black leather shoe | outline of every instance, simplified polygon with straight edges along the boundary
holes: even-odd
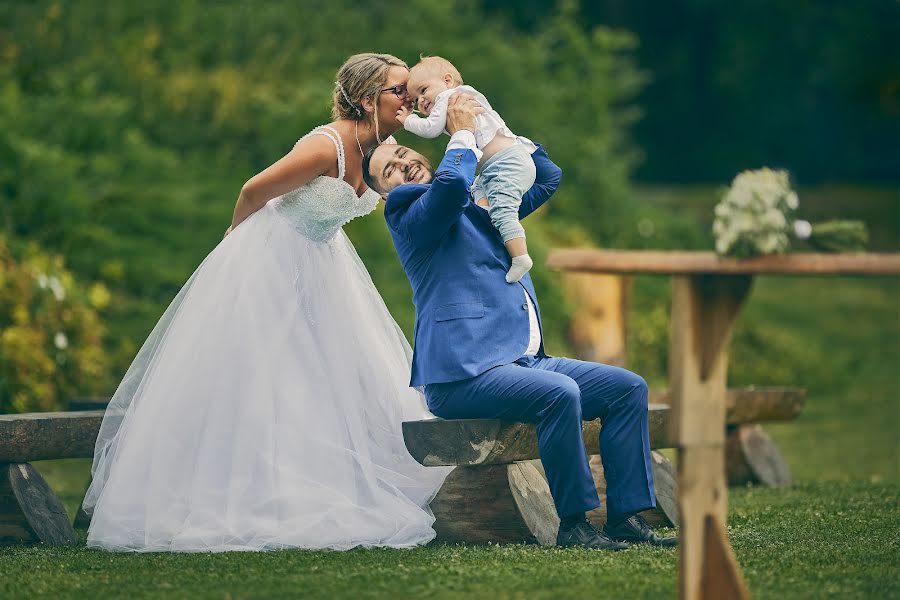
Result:
[[[574,526],[564,529],[560,527],[557,538],[557,547],[582,547],[599,550],[608,550],[615,551],[628,549],[629,544],[613,541],[602,532],[598,531],[587,519],[579,522]]]
[[[603,531],[609,538],[621,542],[646,544],[654,546],[665,547],[673,547],[678,545],[678,537],[659,537],[640,515],[634,515],[612,526],[608,523],[604,526]]]

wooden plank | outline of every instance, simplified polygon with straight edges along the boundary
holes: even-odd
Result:
[[[662,275],[727,274],[816,275],[900,275],[900,253],[866,253],[850,254],[798,253],[779,255],[769,255],[745,259],[719,258],[714,252],[670,251],[626,251],[587,249],[556,249],[551,251],[545,264],[548,268],[565,271],[617,274],[658,274]]]
[[[728,389],[726,397],[726,423],[730,425],[759,422],[792,420],[800,414],[805,404],[806,392],[804,388],[788,387],[766,387],[748,386],[750,387]],[[649,390],[649,403],[654,404],[671,404],[671,396],[668,390]]]
[[[93,458],[94,445],[104,411],[81,411],[77,412],[55,412],[0,415],[0,462],[29,462],[39,460],[67,458]],[[517,440],[499,454],[507,457],[520,456],[508,460],[524,460],[537,458],[535,434],[533,430],[526,435],[508,429],[529,425],[509,423],[493,419],[443,420],[437,433],[420,433],[427,437],[421,441],[409,440],[420,454],[420,463],[431,453],[441,453],[446,441],[450,440],[451,452],[459,454],[462,464],[502,464],[494,462],[483,462],[483,454],[496,448],[497,440]],[[793,419],[802,409],[805,397],[804,390],[796,388],[743,388],[728,391],[728,424],[764,421],[777,421]],[[672,446],[665,434],[666,411],[661,407],[651,414],[651,429],[656,447]],[[585,437],[592,439],[590,447],[595,448],[600,426],[599,422],[586,425]],[[670,398],[666,391],[650,391],[650,403],[666,404]],[[469,440],[469,445],[459,448],[461,439]]]
[[[434,419],[402,423],[406,446],[415,459],[426,466],[507,464],[511,462],[538,458],[537,434],[533,424],[510,422],[497,419],[471,419],[451,420]],[[769,420],[786,420],[795,417],[800,411],[805,396],[803,390],[791,388],[749,388],[733,390],[728,394],[727,422],[731,424]],[[674,442],[669,433],[670,408],[662,404],[651,404],[649,411],[649,427],[652,448],[674,447]],[[583,423],[583,437],[588,454],[599,454],[600,420]],[[650,398],[667,399],[669,395],[664,392],[655,392]]]
[[[21,463],[48,459],[93,457],[95,441],[98,434],[104,411],[84,411],[80,412],[55,412],[0,415],[0,462]]]

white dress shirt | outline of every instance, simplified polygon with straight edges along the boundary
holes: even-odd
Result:
[[[512,138],[527,148],[531,154],[538,148],[530,139],[521,136],[517,136],[509,129],[500,115],[491,106],[486,97],[477,90],[467,85],[463,85],[453,88],[447,89],[436,97],[430,113],[426,118],[413,114],[408,116],[404,123],[404,128],[414,134],[424,138],[434,138],[446,131],[446,123],[449,98],[456,92],[466,93],[474,97],[481,106],[485,112],[476,116],[475,139],[477,148],[483,149],[499,134]]]

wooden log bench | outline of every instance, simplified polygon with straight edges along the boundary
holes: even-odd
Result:
[[[59,412],[0,415],[0,544],[41,542],[54,545],[75,544],[77,537],[61,503],[56,495],[30,462],[51,459],[92,457],[96,438],[104,411],[77,412]]]
[[[403,423],[404,438],[411,454],[423,465],[458,465],[432,503],[439,538],[448,541],[486,542],[535,541],[553,544],[558,521],[538,459],[536,433],[532,425],[487,419],[435,420]],[[72,544],[77,538],[59,499],[30,462],[50,459],[91,458],[104,410],[0,415],[0,544],[41,542],[49,544]],[[730,427],[752,426],[755,422],[793,419],[802,409],[805,394],[799,389],[733,389],[729,394],[728,422]],[[663,455],[654,451],[654,471],[659,509],[646,516],[656,524],[678,523],[673,467]],[[672,446],[667,427],[669,416],[665,393],[651,393],[650,437],[654,449]],[[598,454],[599,421],[584,423],[583,434],[589,454]],[[605,494],[601,463],[594,457],[592,467],[599,493]],[[600,525],[606,518],[601,509],[588,516]],[[85,527],[89,521],[80,510],[75,523]]]
[[[538,458],[537,434],[534,425],[490,419],[443,420],[432,419],[403,423],[403,433],[407,448],[416,460],[425,466],[456,466],[431,504],[436,519],[435,526],[439,540],[451,542],[533,542],[553,546],[559,521]],[[658,508],[646,516],[654,524],[678,524],[676,477],[672,464],[655,449],[673,447],[669,426],[670,412],[668,405],[657,402],[668,397],[664,392],[650,395],[649,426]],[[749,388],[728,391],[726,421],[730,428],[763,421],[781,421],[795,418],[803,408],[805,391],[793,388]],[[599,455],[600,420],[583,423],[583,440],[589,455]],[[591,466],[601,500],[605,500],[605,484],[599,459],[592,457]],[[602,507],[588,516],[599,526],[606,520]]]

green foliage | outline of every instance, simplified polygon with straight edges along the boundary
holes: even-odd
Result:
[[[589,26],[597,22],[630,29],[642,42],[636,57],[641,67],[651,72],[653,81],[638,99],[648,115],[633,131],[647,155],[637,175],[641,180],[677,182],[725,181],[738,171],[768,164],[788,169],[800,184],[837,180],[898,182],[897,133],[900,129],[900,96],[896,56],[900,56],[900,4],[893,0],[871,0],[867,2],[798,2],[789,0],[719,3],[702,0],[657,3],[583,0],[581,21]],[[514,15],[533,15],[538,23],[548,16],[543,0],[485,0],[489,5],[510,6]]]
[[[483,91],[516,131],[542,143],[564,170],[564,186],[547,211],[550,218],[533,217],[526,222],[534,253],[541,261],[548,246],[573,237],[573,223],[583,227],[594,241],[611,245],[635,236],[633,223],[622,229],[617,224],[632,217],[626,179],[638,156],[627,140],[627,130],[638,114],[630,102],[644,80],[630,60],[637,41],[628,33],[603,27],[585,31],[579,24],[575,4],[569,0],[535,34],[516,31],[503,19],[489,19],[473,2],[411,0],[400,11],[388,4],[341,1],[240,3],[191,1],[142,3],[58,2],[0,3],[0,228],[14,239],[35,241],[51,252],[62,254],[78,278],[105,283],[113,294],[105,318],[114,373],[123,373],[138,345],[187,277],[222,237],[242,182],[287,152],[295,140],[316,125],[328,121],[333,74],[350,53],[375,50],[391,52],[414,64],[420,53],[445,55],[459,65],[465,80]],[[409,288],[379,215],[353,222],[347,229],[397,320],[409,335],[413,321]],[[537,276],[548,337],[560,345],[566,310],[552,273]],[[401,133],[400,140],[440,156],[445,140],[429,142]]]
[[[47,254],[33,244],[27,245],[20,258],[14,257],[4,239],[0,236],[0,413],[13,412],[60,410],[65,407],[65,400],[73,395],[99,392],[97,385],[108,376],[108,360],[101,342],[104,332],[98,313],[109,301],[109,292],[103,284],[83,285],[65,267],[61,257]]]

